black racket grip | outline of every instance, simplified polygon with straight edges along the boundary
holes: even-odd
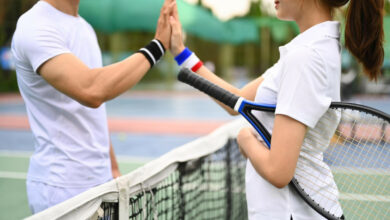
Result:
[[[178,76],[178,80],[192,86],[193,87],[199,90],[212,97],[228,106],[233,110],[239,98],[240,97],[222,88],[202,77],[197,74],[186,68],[182,68],[179,73]]]

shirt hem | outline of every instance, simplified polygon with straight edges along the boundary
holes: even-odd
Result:
[[[303,117],[305,116],[293,115],[292,114],[285,112],[287,111],[280,110],[276,112],[275,111],[275,115],[279,114],[281,115],[285,115],[291,118],[292,118],[297,121],[304,124],[305,125],[311,128],[314,128],[317,122],[318,121],[313,122],[314,119],[310,119]]]

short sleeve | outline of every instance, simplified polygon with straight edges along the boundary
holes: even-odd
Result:
[[[18,44],[19,42],[18,50],[21,51],[24,57],[31,65],[34,71],[37,72],[37,70],[43,63],[52,58],[60,54],[66,53],[70,53],[70,51],[66,45],[63,34],[61,34],[59,30],[55,28],[50,26],[43,26],[28,27],[20,32],[24,34],[18,37]]]
[[[280,85],[277,97],[277,105],[275,114],[281,114],[286,115],[304,124],[309,127],[314,128],[318,121],[330,106],[331,100],[328,82],[326,72],[325,64],[320,55],[313,50],[307,47],[303,47],[294,50],[287,54],[283,61]]]

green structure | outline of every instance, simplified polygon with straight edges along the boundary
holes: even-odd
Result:
[[[182,0],[178,0],[177,3],[181,22],[184,30],[189,34],[211,42],[220,43],[236,44],[251,43],[258,43],[265,39],[264,34],[270,35],[271,40],[278,44],[282,44],[286,42],[299,32],[297,26],[292,22],[281,21],[276,18],[270,17],[242,18],[237,18],[224,22],[215,17],[210,10],[198,5],[192,5]],[[93,0],[84,0],[80,2],[80,14],[97,30],[105,33],[109,33],[127,31],[137,31],[154,32],[155,30],[161,7],[162,7],[164,0],[101,0],[97,1]],[[385,41],[385,55],[384,69],[390,69],[390,16],[384,17]],[[263,43],[270,43],[268,40]]]

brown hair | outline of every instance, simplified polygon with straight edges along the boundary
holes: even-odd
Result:
[[[345,33],[345,44],[347,49],[357,58],[359,62],[363,64],[364,71],[370,79],[376,80],[381,73],[381,68],[383,64],[384,56],[383,44],[384,38],[383,22],[384,6],[384,0],[322,0],[325,4],[332,8],[343,6],[349,1],[350,2],[347,11]]]

